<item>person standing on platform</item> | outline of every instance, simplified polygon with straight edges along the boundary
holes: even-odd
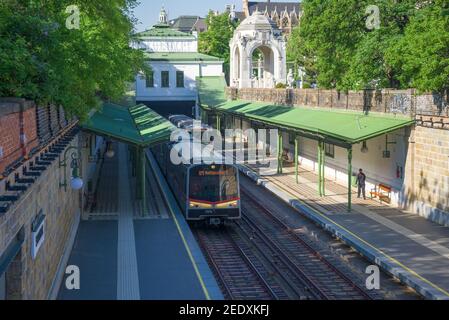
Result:
[[[366,176],[363,172],[363,169],[359,169],[359,175],[358,173],[357,178],[358,193],[358,197],[359,199],[362,193],[363,195],[364,200],[366,200]]]

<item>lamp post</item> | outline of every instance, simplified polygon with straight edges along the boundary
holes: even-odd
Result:
[[[71,152],[70,156],[71,160],[70,166],[72,170],[72,175],[70,183],[70,187],[74,190],[79,190],[83,188],[84,183],[82,179],[79,175],[79,171],[80,165],[79,163],[81,156],[79,149],[73,146],[67,149],[64,154],[63,160],[59,162],[59,167],[64,169],[64,181],[61,183],[60,181],[60,188],[64,187],[64,191],[67,192],[67,169],[66,171],[67,163],[67,156],[69,152]]]

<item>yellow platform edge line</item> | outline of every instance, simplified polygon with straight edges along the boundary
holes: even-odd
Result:
[[[188,254],[190,260],[193,267],[198,280],[199,281],[206,299],[211,301],[211,298],[207,288],[197,266],[194,258],[183,233],[170,202],[164,192],[162,192],[166,201],[168,207],[170,211],[172,217],[174,221],[178,232],[182,240],[184,246]],[[156,173],[154,168],[153,168],[151,163],[150,162],[150,166],[153,171],[154,172],[160,188],[162,188],[160,179]]]
[[[282,189],[282,191],[293,197],[294,199],[298,201],[303,205],[312,210],[319,215],[342,229],[366,245],[380,253],[391,261],[398,265],[418,278],[444,294],[449,297],[449,292],[441,288],[437,285],[433,283],[402,263],[384,252],[368,242],[345,227],[336,222],[325,215],[318,210],[312,207],[284,188],[277,183],[271,182]],[[255,171],[249,167],[244,165],[248,170]]]

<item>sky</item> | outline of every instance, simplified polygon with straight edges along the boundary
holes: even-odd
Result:
[[[242,1],[238,0],[140,0],[140,5],[134,11],[134,16],[139,19],[139,23],[136,27],[137,31],[143,31],[149,28],[158,22],[160,10],[164,6],[168,14],[169,21],[181,15],[193,15],[206,16],[210,9],[222,12],[224,11],[227,4],[236,4],[237,10],[241,10],[242,5]]]
[[[137,31],[143,31],[149,28],[158,22],[160,9],[164,6],[169,16],[169,20],[176,18],[181,15],[193,15],[206,16],[210,9],[217,11],[223,12],[227,4],[235,4],[238,11],[241,11],[242,7],[242,0],[140,0],[140,5],[134,11],[135,16],[140,20],[136,27]],[[288,0],[282,0],[289,2],[298,2],[298,0],[294,1]]]

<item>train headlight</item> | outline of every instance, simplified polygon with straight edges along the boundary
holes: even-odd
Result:
[[[233,208],[239,207],[238,206],[238,202],[237,200],[233,200],[235,201],[226,202],[219,204],[216,205],[217,210],[218,209]]]
[[[195,208],[202,209],[212,208],[212,204],[202,203],[203,202],[190,201],[189,203],[189,207],[191,208]]]

